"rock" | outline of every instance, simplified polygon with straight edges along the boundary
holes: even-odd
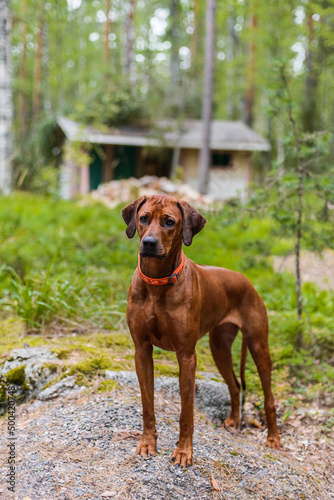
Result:
[[[42,401],[36,400],[34,400],[27,408],[27,412],[29,412],[37,409],[43,405]]]
[[[0,370],[0,377],[5,378],[16,372],[20,367],[24,368],[24,380],[23,380],[26,390],[37,391],[49,380],[54,376],[46,363],[58,357],[55,354],[45,348],[31,347],[24,348],[13,350],[8,358]],[[14,385],[23,385],[23,383],[17,384],[13,381]]]
[[[0,374],[5,374],[10,370],[24,364],[27,365],[41,364],[51,359],[55,359],[57,356],[46,348],[32,347],[26,347],[14,350],[13,350],[0,370]]]
[[[67,396],[76,394],[82,390],[82,388],[75,384],[75,376],[71,376],[65,378],[41,391],[37,397],[39,400],[43,401],[53,399],[61,395],[67,397]]]
[[[27,399],[38,394],[42,387],[56,376],[56,370],[52,370],[52,366],[50,367],[49,363],[58,357],[46,348],[34,347],[25,347],[12,351],[2,367],[0,369],[0,388],[5,390],[9,384],[15,386],[15,397],[21,400]],[[0,413],[4,412],[6,408],[2,407]]]
[[[114,371],[106,370],[105,375],[106,379],[109,380],[113,380],[118,382],[121,384],[138,385],[139,387],[138,379],[136,373],[137,372],[129,371]]]
[[[217,418],[223,422],[229,415],[230,411],[230,398],[227,384],[213,380],[196,380],[195,397],[195,402],[197,407],[213,418]]]
[[[201,372],[200,374],[204,379],[197,379],[195,389],[195,405],[214,419],[215,418],[223,422],[227,418],[230,412],[230,398],[228,389],[226,384],[212,379],[220,377],[219,375],[213,373]],[[137,376],[135,372],[125,371],[114,371],[106,370],[105,374],[107,379],[116,381],[121,385],[134,385],[139,387]],[[173,377],[163,377],[155,377],[154,382],[155,390],[159,391],[161,390],[166,392],[170,395],[179,394],[179,382],[177,378]]]

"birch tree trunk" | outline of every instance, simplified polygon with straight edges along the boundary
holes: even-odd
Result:
[[[7,195],[11,189],[11,161],[13,140],[12,133],[13,106],[12,101],[11,74],[11,49],[10,45],[11,23],[11,19],[9,5],[9,0],[0,0],[0,192]]]
[[[22,5],[22,19],[21,23],[22,27],[21,36],[21,42],[23,49],[20,63],[19,68],[19,82],[18,105],[18,109],[20,124],[20,136],[21,144],[24,144],[27,132],[28,122],[28,113],[27,94],[25,88],[27,81],[27,58],[26,47],[28,28],[27,19],[28,7],[27,0],[23,0]]]
[[[206,9],[206,21],[205,44],[205,55],[204,78],[203,101],[202,116],[203,140],[199,162],[199,191],[203,194],[207,194],[208,190],[210,161],[210,139],[211,131],[212,109],[213,79],[215,44],[215,0],[207,0]]]
[[[33,120],[37,121],[41,108],[41,93],[42,71],[43,40],[44,9],[44,1],[40,0],[38,7],[38,28],[37,37],[36,41],[37,45],[34,62],[33,85],[32,109],[33,111]]]

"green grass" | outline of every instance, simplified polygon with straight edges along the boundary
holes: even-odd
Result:
[[[138,239],[129,240],[125,234],[125,225],[120,214],[121,207],[111,210],[98,203],[82,203],[54,200],[25,193],[15,193],[9,197],[0,197],[0,356],[5,359],[10,350],[25,345],[47,345],[57,353],[61,361],[61,376],[75,372],[81,382],[87,384],[106,369],[134,369],[132,340],[126,328],[125,314],[127,290],[137,263]],[[299,352],[295,348],[299,324],[296,317],[296,296],[293,276],[288,274],[276,274],[271,267],[271,255],[292,253],[294,244],[292,239],[280,237],[278,224],[269,215],[264,218],[238,213],[239,208],[228,207],[222,211],[206,215],[208,221],[204,230],[194,238],[193,245],[185,249],[186,255],[198,263],[216,265],[239,271],[247,275],[262,296],[269,311],[270,327],[270,345],[273,362],[274,389],[283,395],[288,392],[291,380],[295,380],[296,390],[310,390],[322,383],[322,391],[330,391],[334,380],[332,361],[334,351],[333,320],[334,301],[332,292],[321,290],[307,282],[303,287],[305,314],[303,327],[304,343],[303,350]],[[177,375],[176,356],[155,347],[154,352],[156,374]],[[197,347],[198,370],[215,371],[207,338],[202,338]],[[249,390],[255,394],[261,389],[253,362],[248,359],[246,373]],[[241,344],[239,335],[233,347],[236,371],[238,372]]]

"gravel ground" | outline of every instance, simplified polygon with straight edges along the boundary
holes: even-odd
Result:
[[[72,398],[21,405],[17,409],[17,461],[16,494],[12,497],[7,488],[6,476],[8,472],[7,423],[6,416],[1,419],[0,449],[2,461],[0,469],[0,499],[30,500],[77,499],[103,500],[108,498],[123,499],[246,499],[334,499],[334,483],[329,466],[330,457],[322,459],[321,463],[304,455],[301,462],[287,450],[278,452],[263,448],[264,434],[259,428],[250,436],[244,431],[232,433],[222,428],[215,428],[207,416],[195,410],[194,457],[194,466],[184,470],[174,466],[170,459],[178,437],[178,423],[180,404],[178,397],[156,391],[156,405],[159,455],[145,459],[134,455],[142,426],[140,396],[137,388],[126,386],[111,393],[98,395],[78,395]]]

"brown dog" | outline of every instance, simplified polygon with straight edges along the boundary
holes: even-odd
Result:
[[[271,361],[268,346],[268,321],[264,303],[248,279],[240,273],[216,267],[197,265],[183,255],[182,244],[190,246],[193,236],[203,229],[206,219],[187,203],[168,196],[140,197],[122,210],[122,215],[127,225],[126,235],[132,239],[137,229],[140,239],[140,250],[138,264],[128,294],[127,321],[135,346],[135,364],[141,391],[143,410],[143,434],[135,453],[145,457],[156,454],[156,434],[154,407],[154,374],[152,353],[154,345],[166,350],[175,351],[178,359],[181,402],[180,431],[178,444],[172,456],[175,463],[184,467],[192,464],[192,447],[196,360],[195,346],[199,338],[210,332],[210,347],[217,367],[228,386],[231,398],[231,413],[224,425],[238,428],[240,419],[240,386],[232,367],[231,346],[240,328],[243,335],[241,374],[243,385],[246,354],[248,347],[256,364],[263,388],[268,429],[267,446],[279,450],[280,444],[276,421],[275,404],[271,389]]]

